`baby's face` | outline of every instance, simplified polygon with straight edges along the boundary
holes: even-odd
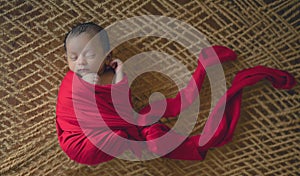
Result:
[[[104,55],[103,48],[101,44],[100,39],[97,37],[92,38],[89,34],[85,33],[81,33],[80,35],[76,36],[72,36],[66,41],[67,55],[68,65],[70,69],[71,70],[81,76],[83,76],[89,73],[96,73],[104,67]],[[101,63],[101,68],[100,66]]]

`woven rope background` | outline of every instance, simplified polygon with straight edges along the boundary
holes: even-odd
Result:
[[[255,86],[244,89],[242,113],[232,142],[223,147],[210,150],[205,160],[200,162],[165,159],[158,159],[140,162],[133,162],[116,159],[109,162],[92,167],[78,164],[70,160],[62,151],[57,141],[55,126],[55,107],[58,87],[60,82],[67,70],[62,41],[66,32],[75,24],[80,22],[93,21],[103,26],[107,26],[116,21],[139,15],[162,15],[175,18],[186,22],[195,27],[205,35],[212,44],[218,44],[227,46],[235,50],[240,58],[236,61],[223,64],[228,88],[237,71],[257,65],[263,65],[288,71],[294,75],[299,82],[300,75],[299,14],[300,3],[296,0],[276,1],[269,0],[241,1],[205,1],[201,2],[184,0],[170,1],[106,1],[101,3],[96,1],[80,2],[55,1],[51,2],[43,1],[0,1],[1,46],[0,51],[1,55],[0,149],[0,175],[188,175],[299,175],[300,162],[299,150],[300,122],[299,118],[300,100],[299,84],[291,91],[276,90],[268,83],[264,81]],[[184,63],[192,71],[196,65],[196,58],[192,57],[181,45],[165,40],[150,37],[130,41],[119,46],[114,51],[115,55],[123,60],[143,51],[158,50],[172,55]],[[178,90],[171,81],[162,75],[151,73],[146,74],[134,81],[132,88],[134,93],[135,109],[139,108],[145,104],[151,92],[159,90],[167,96],[174,96]],[[201,111],[198,122],[193,134],[198,134],[205,121],[209,111],[210,103],[201,101]],[[210,100],[210,88],[207,79],[200,97],[206,100]],[[174,79],[180,80],[182,76],[179,69],[173,68]],[[171,126],[175,121],[163,120]]]

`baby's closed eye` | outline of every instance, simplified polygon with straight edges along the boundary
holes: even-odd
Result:
[[[84,55],[88,58],[92,58],[95,57],[96,54],[93,52],[88,52]]]
[[[77,56],[70,56],[70,58],[69,56],[70,60],[75,61],[77,58]]]

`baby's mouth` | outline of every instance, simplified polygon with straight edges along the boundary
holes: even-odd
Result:
[[[78,69],[77,72],[79,74],[82,76],[83,76],[88,73],[89,73],[89,69]]]

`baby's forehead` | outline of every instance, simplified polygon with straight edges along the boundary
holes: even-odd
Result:
[[[83,32],[76,34],[78,33],[74,34],[70,34],[67,38],[67,42],[70,42],[68,41],[76,39],[79,40],[86,40],[91,41],[95,39],[95,38],[99,38],[97,37],[98,35],[96,34],[87,32],[87,31]]]
[[[100,45],[101,47],[102,43],[100,40],[101,40],[99,36],[97,35],[92,34],[85,32],[84,32],[77,35],[73,35],[69,36],[67,40],[66,41],[67,46],[71,44],[71,43],[76,44],[80,44],[78,43],[84,44],[87,46],[85,47],[95,46],[99,47]]]

